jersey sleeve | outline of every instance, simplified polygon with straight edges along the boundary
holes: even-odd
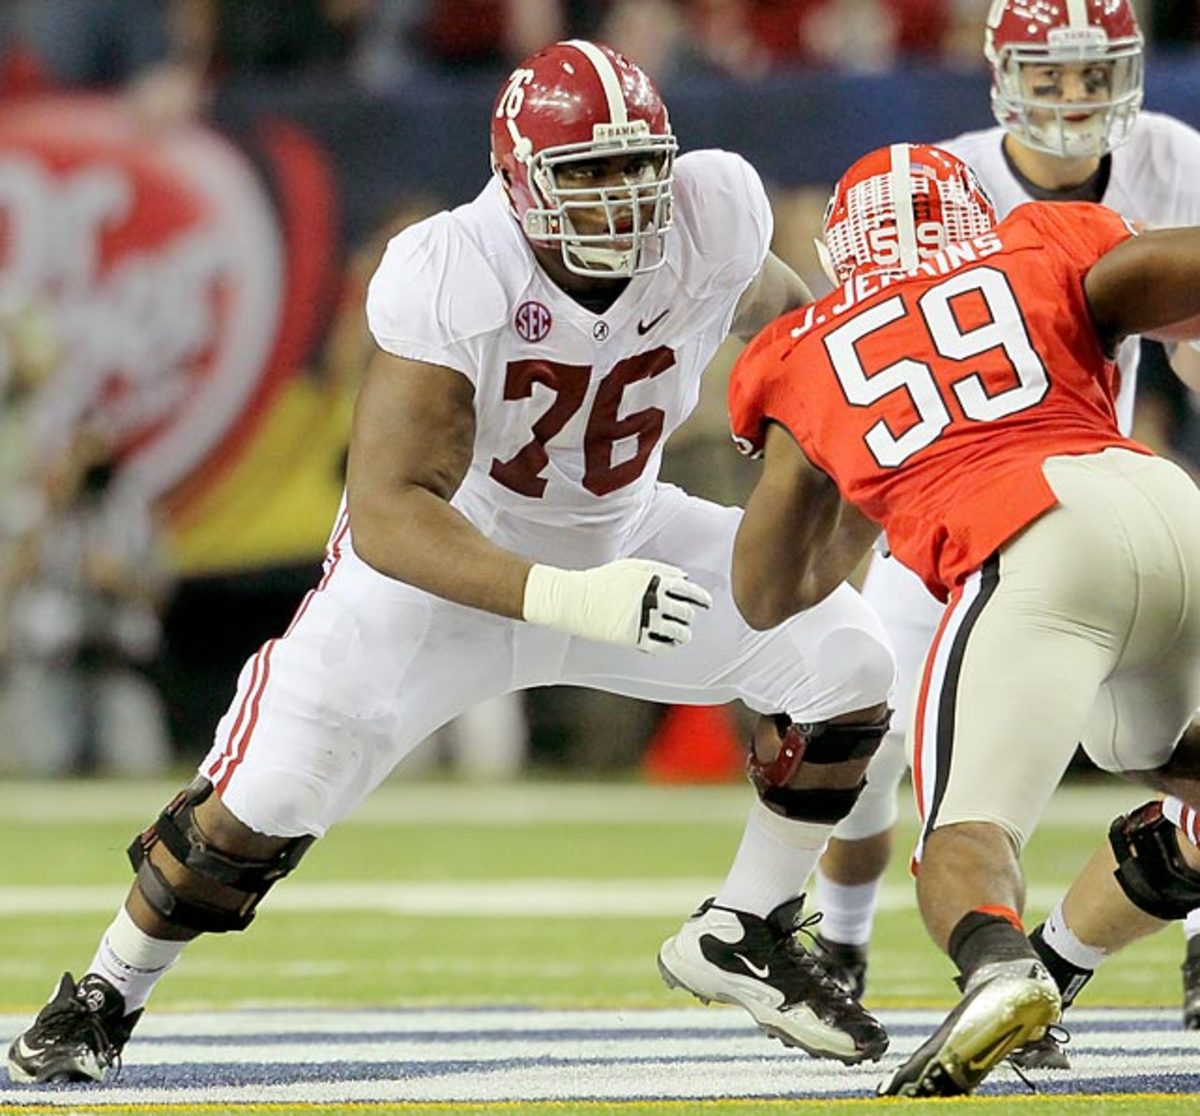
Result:
[[[459,228],[450,213],[442,213],[407,228],[390,241],[367,290],[366,309],[368,325],[378,345],[393,355],[448,366],[474,377],[473,339],[502,327],[507,320],[507,302],[501,285],[484,256]]]
[[[1200,224],[1200,190],[1195,185],[1200,182],[1200,132],[1186,123],[1166,115],[1147,113],[1145,119],[1155,127],[1155,141],[1148,150],[1148,177],[1154,188],[1152,202],[1148,207],[1148,217],[1154,227],[1174,227]]]
[[[1134,234],[1134,229],[1124,218],[1105,206],[1082,202],[1056,202],[1052,203],[1030,203],[1020,207],[1013,215],[1019,214],[1033,225],[1047,244],[1056,246],[1069,267],[1081,276],[1104,254]]]
[[[676,159],[674,189],[677,232],[691,241],[689,258],[696,262],[691,276],[684,277],[692,294],[703,297],[725,290],[741,292],[762,269],[773,234],[773,219],[769,200],[759,174],[744,158],[731,152],[713,149],[687,153]]]
[[[741,353],[735,362],[729,377],[727,400],[732,437],[739,451],[748,456],[757,457],[763,452],[768,420],[781,418],[777,397],[781,378],[785,372],[784,356],[793,319],[792,314],[778,320],[759,333]]]

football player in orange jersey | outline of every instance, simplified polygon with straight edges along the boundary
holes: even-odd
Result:
[[[1095,201],[1147,227],[1175,227],[1200,224],[1200,133],[1175,118],[1143,109],[1144,42],[1130,0],[993,0],[983,28],[984,53],[991,69],[994,125],[937,143],[970,165],[994,203],[999,219],[1027,201]],[[890,731],[872,760],[866,788],[849,815],[838,824],[816,872],[812,898],[823,916],[814,945],[837,979],[861,998],[868,985],[869,944],[884,875],[891,853],[899,786],[907,767],[904,742],[921,662],[937,628],[943,609],[909,569],[881,554],[873,554],[862,591],[883,619],[896,651],[898,676]],[[1057,904],[1030,935],[1066,998],[1077,993],[1103,955],[1082,945]],[[1119,429],[1128,434],[1133,428],[1141,340],[1131,336],[1116,354],[1121,383],[1116,405]],[[1200,911],[1183,923],[1190,942],[1184,969],[1184,1026],[1200,1028]],[[1025,1068],[1069,1068],[1067,1056],[1050,1035],[1012,1056]],[[1180,344],[1171,358],[1177,372],[1195,385],[1200,352]]]
[[[1200,800],[1200,754],[1180,738],[1200,700],[1200,492],[1183,471],[1120,433],[1116,417],[1115,347],[1132,333],[1193,337],[1200,312],[1200,227],[1136,234],[1120,216],[1094,203],[1027,203],[996,226],[990,201],[965,163],[939,148],[896,144],[865,156],[840,180],[826,213],[823,249],[836,290],[821,301],[782,317],[757,337],[735,365],[730,386],[730,415],[739,444],[765,461],[735,541],[734,598],[752,626],[769,626],[819,600],[859,561],[883,528],[888,548],[948,606],[923,668],[909,738],[922,833],[915,856],[918,903],[930,935],[958,966],[963,998],[934,1034],[880,1088],[891,1095],[952,1095],[971,1091],[1009,1051],[1041,1036],[1060,1016],[1061,994],[1024,933],[1020,853],[1080,741],[1096,764],[1169,794],[1113,821],[1108,841],[1066,899],[1070,923],[1115,949],[1200,905],[1200,854],[1185,823]]]

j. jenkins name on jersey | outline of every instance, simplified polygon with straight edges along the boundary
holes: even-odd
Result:
[[[916,275],[925,275],[932,278],[944,275],[966,264],[977,262],[1001,250],[1003,245],[996,233],[990,232],[972,239],[950,244],[929,255],[910,271],[880,271],[856,274],[840,287],[840,301],[829,304],[830,295],[818,302],[811,303],[805,308],[803,321],[789,332],[793,338],[800,338],[814,326],[824,324],[831,313],[835,317],[841,316],[862,302],[899,280]]]

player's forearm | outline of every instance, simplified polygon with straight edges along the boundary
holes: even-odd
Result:
[[[843,582],[848,580],[862,561],[879,534],[879,527],[848,505],[843,505],[836,529],[828,535],[823,546],[812,555],[801,594],[805,607],[811,607],[825,598]]]
[[[751,516],[749,508],[735,539],[732,575],[732,590],[736,605],[749,626],[757,630],[764,630],[775,626],[822,599],[822,582],[815,574],[824,537],[824,532],[793,532],[781,529],[765,516]]]
[[[1140,333],[1163,341],[1191,340],[1200,330],[1200,227],[1155,230],[1127,240],[1106,254],[1092,267],[1085,278],[1085,291],[1098,333],[1105,342]]]
[[[448,503],[427,489],[410,485],[380,502],[379,492],[350,503],[350,517],[357,554],[379,572],[460,604],[565,632],[571,636],[659,653],[689,642],[695,612],[712,606],[709,591],[690,582],[685,571],[663,563],[637,558],[619,559],[583,570],[569,570],[530,561],[491,543]]]
[[[525,582],[532,562],[494,544],[445,500],[423,488],[410,486],[384,497],[361,495],[350,503],[350,519],[356,553],[378,572],[456,603],[516,619],[522,618]]]
[[[779,624],[797,613],[815,606],[849,578],[878,534],[879,528],[850,506],[841,504],[831,485],[826,498],[813,500],[802,514],[789,518],[760,488],[752,497],[735,540],[732,583],[734,600],[747,623],[759,631]]]

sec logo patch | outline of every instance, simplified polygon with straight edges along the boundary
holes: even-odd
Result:
[[[552,323],[552,316],[549,310],[539,302],[531,300],[523,303],[518,307],[514,319],[515,328],[520,336],[527,342],[538,342],[544,339],[550,331]]]

